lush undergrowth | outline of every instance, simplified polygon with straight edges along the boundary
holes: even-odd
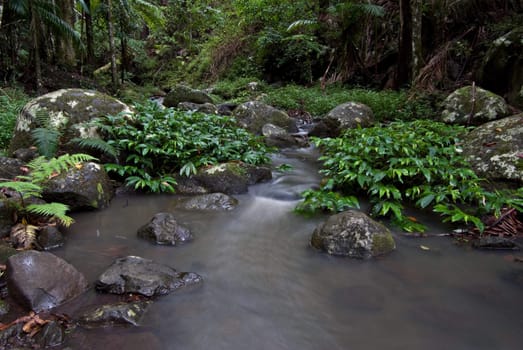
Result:
[[[510,193],[490,192],[482,187],[483,181],[473,171],[462,155],[458,143],[461,135],[467,130],[463,127],[451,126],[426,119],[412,122],[394,122],[384,127],[379,126],[365,129],[353,129],[346,131],[340,138],[312,139],[322,151],[323,170],[320,171],[326,178],[320,190],[310,190],[303,193],[304,201],[298,205],[297,210],[303,212],[314,212],[318,210],[341,211],[351,207],[359,207],[357,196],[365,196],[370,199],[371,211],[374,216],[389,217],[399,226],[407,231],[424,231],[424,226],[415,219],[404,214],[404,204],[410,203],[419,208],[430,208],[444,217],[444,221],[471,223],[482,232],[484,226],[479,216],[492,212],[499,216],[502,207],[507,206],[523,211],[523,192]]]
[[[123,114],[108,116],[98,121],[97,125],[103,130],[108,141],[106,145],[98,145],[100,149],[123,155],[123,163],[106,164],[106,168],[117,173],[124,178],[128,186],[153,192],[173,191],[176,181],[173,175],[177,173],[188,176],[196,172],[200,167],[233,160],[253,164],[265,163],[269,161],[268,153],[271,151],[261,140],[242,128],[238,127],[231,117],[177,111],[171,108],[163,108],[151,102],[147,104],[135,106],[136,113],[131,116]],[[87,146],[89,141],[84,140],[83,144]]]
[[[4,153],[9,146],[17,116],[21,109],[27,102],[29,98],[24,92],[18,89],[8,88],[0,88],[0,154]]]

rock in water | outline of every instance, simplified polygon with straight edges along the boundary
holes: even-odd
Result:
[[[198,284],[202,282],[202,277],[196,273],[188,272],[179,272],[168,266],[156,263],[150,260],[135,256],[129,256],[118,259],[101,275],[96,283],[96,289],[100,291],[117,294],[136,293],[144,295],[149,297],[163,295],[187,286]]]
[[[178,223],[173,213],[156,213],[151,221],[140,228],[137,233],[138,237],[153,241],[157,244],[164,245],[178,245],[194,239],[189,229]]]
[[[79,295],[85,291],[87,287],[87,282],[84,276],[71,265],[62,259],[48,252],[29,251],[25,251],[10,257],[7,261],[7,282],[10,295],[19,303],[28,309],[33,310],[37,312],[50,309],[59,305],[66,301]]]
[[[355,210],[349,210],[329,217],[325,223],[321,224],[317,227],[312,235],[310,243],[313,247],[321,250],[333,255],[345,256],[362,259],[369,258],[385,254],[395,249],[395,242],[389,230],[383,225],[375,221],[362,212]]]

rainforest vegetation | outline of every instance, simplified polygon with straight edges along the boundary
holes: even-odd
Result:
[[[316,145],[324,150],[324,173],[329,180],[320,192],[307,192],[301,210],[340,210],[348,206],[357,206],[357,200],[343,191],[352,186],[374,198],[373,209],[375,215],[395,215],[399,225],[409,230],[421,230],[402,213],[402,201],[409,200],[424,208],[430,206],[453,221],[473,222],[480,230],[484,227],[476,214],[466,213],[452,203],[484,204],[486,211],[499,213],[505,203],[522,210],[521,189],[511,194],[484,192],[478,179],[455,151],[454,143],[465,129],[422,121],[434,119],[443,97],[456,88],[476,82],[509,100],[517,111],[519,91],[514,95],[512,62],[504,62],[505,76],[490,77],[484,66],[484,58],[494,40],[523,26],[523,6],[520,0],[309,0],[286,1],[265,0],[0,0],[0,148],[6,149],[17,112],[30,97],[61,88],[78,87],[103,91],[137,106],[152,96],[162,95],[177,83],[209,89],[215,101],[243,102],[263,94],[264,101],[293,115],[321,116],[337,105],[350,100],[364,103],[372,109],[378,122],[391,123],[389,128],[373,128],[364,133],[354,130],[337,139],[315,140]],[[227,160],[242,160],[256,164],[266,160],[268,150],[247,134],[234,128],[230,119],[201,116],[189,120],[172,110],[161,111],[141,106],[138,115],[144,123],[158,123],[154,132],[188,146],[186,153],[169,154],[170,166],[189,176],[200,166]],[[162,165],[141,166],[156,151],[165,155],[167,143],[146,144],[147,152],[122,144],[136,138],[151,139],[140,130],[116,127],[124,120],[112,115],[105,123],[113,138],[112,144],[136,153],[139,165],[109,165],[108,169],[126,177],[126,182],[134,187],[156,191],[172,190],[173,179],[164,169],[166,159],[157,159]],[[216,141],[222,146],[196,155],[190,153],[194,140],[181,137],[196,124],[202,145]],[[382,158],[369,154],[375,148],[396,161],[389,170],[378,168]],[[411,154],[409,148],[417,142],[427,154]],[[231,137],[237,139],[238,149],[228,150],[226,146]],[[256,82],[256,93],[246,87],[249,82]],[[388,148],[393,144],[405,154],[399,154]],[[401,134],[407,129],[422,133]],[[360,138],[358,145],[346,141]]]

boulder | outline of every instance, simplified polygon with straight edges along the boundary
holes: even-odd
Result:
[[[484,57],[482,65],[479,70],[478,80],[482,86],[506,98],[509,103],[519,108],[523,108],[523,28],[519,27],[512,30],[493,41]]]
[[[279,110],[260,101],[250,101],[240,105],[234,110],[232,115],[235,117],[239,125],[244,128],[255,134],[260,135],[262,134],[262,129],[265,124],[272,124],[282,128],[289,132],[293,133],[298,131],[295,120],[291,118],[283,111]]]
[[[123,302],[103,305],[98,307],[94,307],[86,311],[79,317],[78,322],[80,325],[86,328],[90,328],[103,327],[117,325],[125,325],[138,326],[142,318],[151,302],[147,301],[139,301],[137,302],[127,303]]]
[[[453,124],[468,125],[470,120],[470,125],[477,125],[494,120],[504,118],[510,114],[509,109],[503,98],[489,91],[483,89],[477,86],[466,86],[452,92],[445,100],[443,104],[443,111],[441,116],[441,120],[446,123]]]
[[[96,282],[96,288],[98,291],[116,294],[138,293],[150,297],[164,295],[184,287],[202,283],[202,277],[196,273],[188,272],[179,272],[168,266],[156,263],[150,260],[135,256],[128,256],[116,260],[99,278]]]
[[[469,162],[476,173],[481,177],[493,180],[514,181],[523,185],[523,113],[487,123],[486,123],[474,129],[465,136],[462,143],[463,154]]]
[[[212,193],[237,194],[246,193],[248,190],[248,186],[261,182],[269,180],[273,177],[270,168],[264,167],[256,166],[241,162],[229,162],[217,165],[199,169],[197,174],[188,177],[180,176],[176,178],[177,182],[176,191],[181,194],[195,194]]]
[[[336,107],[330,111],[321,119],[319,123],[314,126],[308,135],[320,137],[336,137],[340,135],[343,130],[359,127],[367,127],[372,126],[375,122],[374,116],[371,108],[362,103],[354,102],[347,102]]]
[[[53,178],[46,182],[43,194],[43,198],[49,202],[57,202],[67,204],[71,210],[88,209],[98,209],[107,207],[114,194],[114,192],[111,181],[104,168],[99,164],[91,162],[86,162],[65,172]]]
[[[238,105],[234,103],[223,103],[217,105],[218,114],[221,115],[228,116],[232,115],[233,111],[237,108]]]
[[[61,133],[59,148],[63,153],[77,153],[78,149],[67,143],[74,137],[96,137],[96,129],[85,125],[94,118],[110,115],[115,115],[121,112],[131,112],[130,108],[122,102],[112,97],[93,90],[75,89],[62,89],[43,95],[32,100],[24,106],[17,119],[14,132],[9,148],[9,155],[21,148],[26,148],[33,145],[31,130],[41,127],[48,126],[58,129]]]
[[[169,93],[168,92],[163,101],[163,105],[167,107],[178,107],[179,103],[185,102],[189,102],[197,104],[213,103],[212,98],[207,94],[205,92],[181,85],[176,85],[178,86],[173,87]]]
[[[189,102],[182,102],[180,103],[179,103],[177,108],[181,110],[196,112],[198,112],[206,114],[218,114],[218,110],[217,108],[214,104],[210,103],[206,103],[200,104]]]
[[[16,223],[14,214],[15,214],[14,206],[17,205],[18,200],[11,199],[0,193],[0,238],[3,238],[9,236],[11,229]]]
[[[310,242],[313,247],[321,250],[333,255],[346,256],[356,258],[365,259],[385,254],[390,252],[395,249],[395,242],[389,230],[383,225],[372,219],[362,212],[355,210],[349,210],[329,217],[325,223],[319,225],[313,233]]]
[[[207,194],[197,195],[193,197],[182,199],[177,203],[176,207],[188,210],[198,210],[221,211],[232,210],[237,206],[238,200],[222,193],[213,193]]]
[[[38,235],[37,240],[37,245],[40,249],[45,251],[57,248],[63,246],[65,242],[64,236],[63,235],[56,226],[47,225],[41,228]]]
[[[139,229],[137,233],[138,237],[155,242],[156,244],[163,245],[177,245],[182,244],[193,239],[193,237],[189,229],[178,223],[173,213],[157,213],[150,221]]]
[[[271,124],[265,124],[262,128],[262,134],[265,138],[265,142],[268,146],[272,146],[280,148],[299,147],[307,147],[308,143],[307,139],[303,135],[295,134],[290,134],[284,129],[278,126]]]
[[[50,253],[31,250],[22,252],[10,257],[7,261],[7,283],[10,296],[20,304],[28,309],[38,312],[53,308],[79,295],[85,291],[87,287],[87,282],[83,275],[79,272],[71,265],[62,259]]]

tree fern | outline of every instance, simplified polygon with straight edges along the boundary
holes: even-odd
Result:
[[[31,135],[35,143],[39,153],[47,158],[53,157],[57,153],[59,139],[62,133],[55,129],[40,127],[42,128],[36,128],[31,131]]]
[[[33,214],[50,217],[55,219],[59,221],[63,225],[67,227],[74,223],[74,219],[70,217],[66,214],[69,209],[67,205],[60,203],[53,202],[53,203],[34,204],[30,204],[26,207],[26,211]]]

